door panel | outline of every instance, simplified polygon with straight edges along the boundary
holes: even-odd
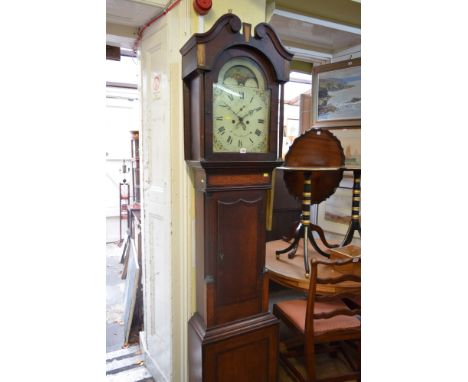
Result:
[[[260,313],[262,309],[262,285],[264,261],[265,219],[264,215],[266,195],[264,190],[216,192],[208,201],[214,221],[211,227],[211,231],[218,240],[215,246],[209,252],[215,273],[215,294],[214,299],[215,323],[219,324],[250,315]]]
[[[218,237],[217,276],[217,305],[227,305],[248,300],[256,297],[257,293],[258,263],[257,249],[258,236],[257,238],[259,207],[263,204],[261,199],[246,202],[243,198],[231,203],[218,201]]]

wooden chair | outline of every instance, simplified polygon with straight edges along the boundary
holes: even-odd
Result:
[[[355,275],[352,268],[360,265],[360,257],[347,260],[311,260],[311,271],[310,286],[307,300],[291,300],[278,303],[273,306],[273,313],[297,334],[300,340],[299,346],[291,346],[284,352],[280,352],[280,359],[283,363],[299,381],[308,381],[312,382],[360,380],[360,338],[361,332],[360,305],[352,309],[343,302],[343,298],[354,301],[360,301],[360,276]],[[323,344],[326,351],[336,357],[337,351],[342,351],[345,359],[351,368],[353,372],[331,378],[317,379],[315,357],[317,344]],[[322,296],[316,294],[317,284],[336,284],[345,281],[356,281],[356,288],[330,295]],[[323,279],[317,276],[317,269],[320,265],[333,266],[338,277]],[[296,357],[304,353],[307,378],[303,376],[290,360],[291,357]],[[350,351],[357,353],[354,361],[350,355]]]

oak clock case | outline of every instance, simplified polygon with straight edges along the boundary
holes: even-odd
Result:
[[[192,36],[182,48],[182,73],[184,85],[184,123],[185,157],[188,165],[193,169],[195,189],[196,312],[190,320],[188,327],[189,353],[189,381],[276,381],[279,321],[268,311],[268,282],[265,266],[265,222],[267,191],[271,188],[271,174],[274,168],[282,163],[278,149],[281,145],[282,112],[278,110],[282,86],[289,78],[289,62],[293,57],[282,45],[272,28],[264,22],[256,26],[252,37],[250,24],[242,24],[239,18],[231,13],[221,17],[208,32]]]

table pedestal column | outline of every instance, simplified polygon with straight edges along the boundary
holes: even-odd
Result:
[[[351,221],[347,232],[341,246],[344,246],[350,244],[353,238],[355,231],[358,231],[361,237],[360,214],[360,201],[361,189],[360,185],[361,179],[361,170],[353,170],[354,179],[353,184],[352,206],[351,217]]]
[[[308,255],[308,240],[312,244],[313,248],[320,254],[328,258],[329,254],[320,249],[315,240],[312,232],[314,229],[319,227],[312,225],[310,221],[311,191],[311,171],[304,171],[304,182],[302,198],[302,209],[300,222],[296,229],[292,243],[285,249],[276,251],[276,258],[279,259],[280,254],[288,253],[288,258],[292,259],[295,255],[301,238],[304,238],[304,261],[305,277],[309,279],[310,273],[310,269]]]

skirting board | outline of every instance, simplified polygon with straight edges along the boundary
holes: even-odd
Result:
[[[145,337],[145,332],[140,330],[139,337],[140,347],[144,356],[144,360],[145,366],[153,377],[155,381],[161,381],[170,382],[162,373],[155,361],[151,356],[148,350]]]

